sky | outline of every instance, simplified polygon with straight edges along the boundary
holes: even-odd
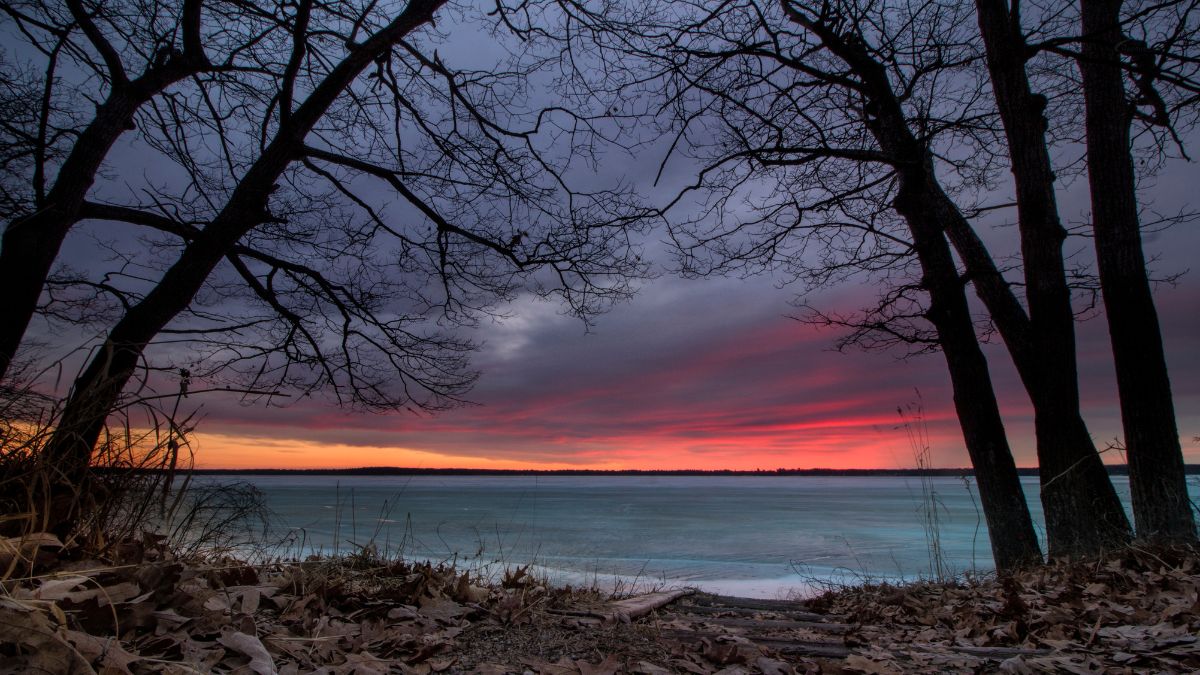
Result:
[[[590,332],[543,301],[517,302],[510,320],[480,329],[487,341],[476,360],[482,376],[470,398],[478,404],[433,415],[348,413],[312,400],[275,408],[205,405],[195,447],[198,468],[342,468],[364,466],[511,468],[671,469],[887,468],[916,466],[905,423],[926,427],[935,466],[969,466],[953,410],[944,363],[940,353],[905,359],[889,352],[831,352],[833,334],[790,319],[789,292],[763,279],[659,280],[649,284],[634,300],[601,317]],[[1199,463],[1200,401],[1197,355],[1200,344],[1200,295],[1194,282],[1158,293],[1171,370],[1186,461]],[[1103,318],[1080,324],[1080,368],[1085,416],[1100,448],[1120,435],[1120,424]],[[1020,466],[1035,466],[1031,409],[1001,345],[986,348],[1014,451]],[[828,295],[829,306],[852,306],[854,288]],[[1108,452],[1106,461],[1121,462],[1117,452]]]
[[[796,321],[792,302],[803,290],[766,275],[688,280],[665,273],[643,283],[635,297],[598,318],[590,329],[552,303],[525,297],[500,309],[507,319],[484,322],[469,336],[482,345],[472,362],[482,375],[469,397],[473,405],[436,414],[353,414],[312,399],[270,409],[215,401],[205,404],[194,446],[198,468],[345,468],[379,466],[526,469],[648,469],[905,468],[917,465],[907,425],[926,434],[933,466],[964,467],[970,464],[954,412],[946,367],[941,353],[906,358],[899,352],[834,351],[837,332]],[[1185,461],[1200,464],[1200,287],[1193,259],[1200,250],[1200,231],[1194,222],[1145,236],[1146,253],[1156,278],[1184,273],[1175,285],[1158,284],[1156,293]],[[1078,356],[1083,413],[1100,450],[1120,440],[1121,428],[1106,322],[1101,312],[1077,323]],[[984,345],[1013,451],[1020,466],[1036,466],[1032,409],[1002,343]],[[1145,204],[1163,213],[1184,208],[1200,178],[1200,166],[1177,160],[1146,185]],[[862,280],[803,295],[822,310],[850,310],[871,304],[876,289]],[[1060,187],[1060,212],[1066,222],[1086,221],[1088,210],[1085,179]],[[1009,216],[999,215],[983,233],[997,252],[1016,248]],[[1069,238],[1065,251],[1089,259],[1091,239]],[[665,234],[652,231],[648,247],[665,266]],[[1123,463],[1120,451],[1103,451],[1105,462]],[[640,173],[642,168],[630,163],[611,170]]]
[[[590,330],[552,304],[524,298],[500,309],[511,318],[482,324],[470,337],[483,345],[473,361],[482,376],[468,397],[475,405],[435,414],[354,415],[310,399],[281,408],[242,407],[219,401],[205,408],[194,446],[198,468],[341,468],[379,466],[532,469],[656,469],[903,468],[917,465],[906,424],[925,432],[933,466],[969,467],[941,354],[906,358],[895,352],[833,351],[838,333],[796,321],[792,301],[803,291],[770,276],[684,280],[666,273],[643,284],[635,297],[598,318]],[[1156,290],[1185,461],[1200,462],[1200,362],[1200,280],[1194,270],[1173,287],[1161,284]],[[1097,314],[1078,324],[1078,352],[1083,413],[1098,447],[1103,450],[1122,435],[1104,315]],[[1019,466],[1037,466],[1031,407],[1002,344],[985,345],[1013,450]],[[1198,224],[1190,223],[1146,236],[1146,251],[1158,276],[1187,272],[1200,248]],[[1176,160],[1145,185],[1145,205],[1166,213],[1186,207],[1200,181],[1200,166]],[[862,279],[804,296],[822,310],[845,311],[872,304],[875,288]],[[1059,185],[1060,214],[1067,223],[1086,221],[1089,207],[1085,178]],[[643,186],[660,159],[608,158],[601,170]],[[1000,212],[982,234],[997,251],[1016,252],[1012,214]],[[686,167],[669,164],[658,189],[687,180]],[[653,259],[667,265],[663,232],[653,232],[648,242]],[[1088,260],[1092,240],[1072,237],[1065,249]],[[1102,454],[1110,464],[1125,461],[1118,450]]]
[[[590,329],[552,303],[523,296],[499,309],[507,318],[484,321],[468,335],[482,345],[472,362],[481,375],[467,406],[439,413],[355,414],[315,397],[280,406],[248,405],[216,396],[189,398],[200,421],[191,443],[197,468],[342,468],[377,466],[530,469],[668,469],[899,468],[916,466],[915,453],[906,424],[927,434],[933,466],[958,467],[969,465],[953,409],[945,365],[940,353],[904,359],[897,352],[832,351],[838,333],[796,321],[790,301],[801,291],[769,276],[686,280],[665,273],[641,283],[637,296],[596,319]],[[1185,460],[1200,462],[1200,356],[1200,279],[1193,270],[1175,286],[1159,286],[1157,295]],[[1085,418],[1100,449],[1121,435],[1115,385],[1103,316],[1096,316],[1078,325],[1080,378]],[[1001,344],[985,346],[1013,449],[1020,466],[1035,466],[1031,408]],[[1148,236],[1145,244],[1159,274],[1186,272],[1200,248],[1200,235],[1194,222]],[[1176,161],[1150,185],[1146,196],[1165,212],[1187,204],[1200,180],[1198,166]],[[853,282],[805,296],[809,302],[827,311],[850,310],[870,303],[875,289],[863,282]],[[1079,220],[1086,212],[1085,180],[1063,188],[1061,203],[1065,220]],[[608,162],[606,172],[644,177],[656,162]],[[88,239],[70,241],[69,256],[88,257]],[[662,233],[650,233],[649,249],[661,252]],[[1091,241],[1071,239],[1067,247],[1085,252]],[[999,242],[1011,237],[1012,227],[988,234]],[[1108,451],[1105,461],[1122,462],[1119,451]]]

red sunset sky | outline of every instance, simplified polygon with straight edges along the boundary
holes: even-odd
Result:
[[[788,292],[763,279],[700,281],[660,279],[633,301],[600,318],[591,333],[547,303],[527,302],[511,308],[514,319],[481,327],[477,338],[485,343],[475,362],[483,374],[471,398],[479,404],[434,415],[349,413],[313,399],[274,408],[206,401],[195,450],[197,466],[210,468],[339,468],[372,466],[503,468],[729,469],[910,467],[915,460],[896,407],[922,403],[935,465],[964,467],[968,462],[952,410],[944,364],[939,353],[901,360],[896,353],[830,352],[833,335],[789,319]],[[1174,376],[1177,409],[1187,462],[1199,462],[1200,402],[1196,284],[1161,290],[1159,300]],[[1121,433],[1103,317],[1080,324],[1080,359],[1086,416],[1100,448]],[[988,352],[1018,463],[1035,466],[1030,410],[1002,347],[990,344]],[[856,288],[829,294],[826,301],[851,307]],[[1105,461],[1123,461],[1116,452]]]
[[[684,280],[671,275],[665,232],[649,233],[644,258],[659,264],[659,277],[643,282],[637,296],[598,318],[590,331],[553,304],[521,297],[497,310],[508,318],[483,321],[466,335],[481,345],[472,362],[481,375],[467,406],[438,413],[356,414],[317,396],[266,407],[216,395],[190,396],[199,423],[191,445],[199,468],[342,468],[368,466],[507,468],[681,469],[886,468],[914,466],[915,460],[897,408],[922,404],[935,466],[958,467],[969,465],[952,406],[945,365],[940,353],[905,359],[895,352],[830,351],[838,335],[793,320],[793,302],[802,290],[769,276]],[[1186,462],[1200,463],[1200,321],[1200,221],[1145,235],[1146,250],[1157,278],[1184,273],[1177,285],[1160,285],[1156,291]],[[1120,421],[1104,316],[1094,311],[1078,325],[1078,352],[1084,416],[1100,449],[1120,435]],[[667,143],[651,161],[612,152],[599,163],[598,185],[619,181],[660,206],[694,180],[693,167],[676,160],[657,175]],[[1018,465],[1036,465],[1030,407],[1002,344],[985,347]],[[1142,196],[1148,215],[1194,211],[1200,164],[1172,160],[1158,175],[1144,179]],[[170,171],[145,159],[151,155],[130,136],[109,157],[114,180],[103,180],[93,192],[119,200],[144,188],[136,181],[170,181]],[[91,222],[72,230],[61,262],[82,268],[108,255],[106,246],[121,235],[113,224]],[[806,296],[806,301],[828,312],[849,312],[874,303],[877,287],[862,277]],[[1059,204],[1063,222],[1078,232],[1088,219],[1087,177],[1064,171]],[[1002,266],[1011,263],[1017,253],[1011,210],[995,210],[979,228]],[[441,54],[491,66],[499,47],[468,32]],[[60,355],[97,339],[97,334],[63,337],[39,323],[27,342],[51,343]],[[1073,261],[1087,265],[1093,241],[1073,235],[1065,246]],[[48,375],[60,389],[71,381],[68,367]],[[1002,184],[981,203],[1010,202]],[[1108,452],[1105,461],[1123,462],[1119,452]]]
[[[939,353],[904,359],[896,352],[831,351],[837,334],[794,321],[792,302],[801,291],[768,276],[691,281],[665,274],[643,284],[637,296],[598,318],[590,332],[554,304],[523,299],[501,309],[509,319],[483,322],[470,336],[482,346],[472,362],[482,375],[469,399],[477,404],[436,414],[353,414],[314,397],[271,408],[215,399],[200,401],[202,419],[194,448],[198,468],[342,468],[368,466],[507,468],[681,469],[874,468],[913,467],[916,460],[896,408],[922,403],[934,466],[969,466],[953,409],[944,360]],[[1179,430],[1186,462],[1200,464],[1200,278],[1192,267],[1200,246],[1200,226],[1187,222],[1166,231],[1146,234],[1145,245],[1156,278],[1186,272],[1176,285],[1158,284],[1156,295],[1172,379]],[[1122,434],[1104,315],[1095,311],[1077,325],[1080,382],[1085,419],[1101,450]],[[1031,408],[1002,344],[985,345],[1017,464],[1036,467]],[[1175,162],[1148,185],[1147,201],[1162,213],[1182,209],[1200,177],[1198,164]],[[871,304],[876,288],[862,280],[806,296],[807,301],[826,310],[851,310]],[[1079,182],[1059,195],[1065,221],[1075,223],[1087,218],[1087,194]],[[998,256],[1015,251],[1011,226],[986,229]],[[1090,257],[1091,239],[1072,237],[1065,249],[1085,261]],[[1124,462],[1118,451],[1105,453],[1107,463]],[[999,213],[993,225],[1003,225],[1013,214]]]

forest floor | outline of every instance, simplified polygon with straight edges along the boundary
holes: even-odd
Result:
[[[622,673],[756,673],[1061,672],[1196,672],[1200,667],[1200,561],[1194,553],[1130,550],[1090,564],[1055,564],[1001,579],[846,587],[808,599],[753,600],[694,593],[654,593],[620,601],[594,590],[547,587],[518,567],[488,585],[447,567],[359,558],[252,566],[232,560],[183,561],[150,539],[125,546],[106,560],[74,559],[50,546],[31,551],[28,541],[0,540],[0,570],[9,570],[0,588],[0,673],[311,673],[370,675],[388,673],[501,673],[575,675]]]

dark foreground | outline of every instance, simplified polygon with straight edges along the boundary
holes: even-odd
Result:
[[[35,552],[25,543],[0,540],[0,562],[7,571],[0,600],[0,672],[83,673],[318,673],[356,675],[391,673],[676,673],[1107,672],[1193,672],[1200,669],[1200,568],[1195,553],[1130,551],[1090,565],[1056,565],[1007,578],[958,583],[844,588],[802,601],[758,600],[663,592],[617,601],[593,590],[548,588],[518,569],[486,585],[452,569],[360,558],[251,566],[235,561],[179,561],[150,541],[126,546],[110,560],[71,560],[51,546]]]

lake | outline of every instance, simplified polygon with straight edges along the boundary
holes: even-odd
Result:
[[[290,556],[351,551],[372,543],[380,552],[420,560],[447,561],[494,576],[507,566],[531,564],[555,583],[637,586],[688,585],[716,592],[758,597],[778,597],[810,591],[825,584],[933,576],[929,539],[923,526],[931,502],[936,505],[937,531],[945,565],[954,572],[991,570],[993,562],[973,480],[944,477],[678,476],[286,476],[199,476],[195,481],[212,484],[246,479],[262,490],[271,509],[273,536],[286,541],[281,550]],[[1036,477],[1022,478],[1036,523],[1042,520]],[[1128,502],[1128,478],[1113,477],[1119,494]],[[1188,483],[1194,499],[1200,491],[1194,478]]]

